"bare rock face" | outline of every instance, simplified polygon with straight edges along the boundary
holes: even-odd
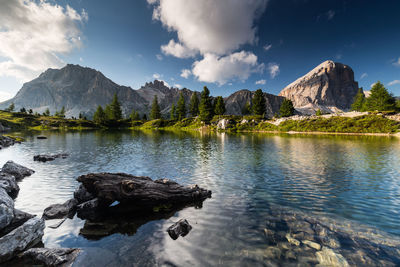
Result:
[[[251,104],[253,96],[255,92],[247,90],[241,90],[232,94],[224,99],[225,104],[226,108],[226,114],[233,115],[243,115],[242,111],[248,101]],[[273,117],[275,113],[279,113],[280,107],[284,99],[284,97],[274,95],[266,93],[264,93],[264,97],[266,101],[266,109],[265,113],[267,117]]]
[[[326,112],[346,111],[350,109],[351,105],[358,90],[358,83],[354,81],[354,72],[349,66],[331,61],[325,61],[304,76],[298,79],[283,89],[279,95],[287,98],[291,100],[295,108],[302,113],[308,114],[312,114],[319,109]]]

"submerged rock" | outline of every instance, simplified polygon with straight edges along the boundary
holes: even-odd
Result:
[[[71,266],[81,250],[74,248],[31,248],[23,253],[21,257],[29,259],[35,264],[41,264],[47,266]]]
[[[180,236],[184,237],[185,236],[189,233],[192,228],[192,227],[186,219],[182,219],[172,225],[167,229],[167,231],[170,237],[174,240],[175,240]]]
[[[46,208],[43,213],[43,217],[45,220],[52,219],[58,219],[63,218],[74,213],[78,202],[76,199],[71,199],[62,204],[54,204]]]
[[[317,252],[316,255],[319,262],[319,266],[324,266],[341,267],[345,267],[349,266],[347,260],[339,253],[329,248],[325,247],[322,250]]]
[[[11,146],[17,143],[20,143],[18,142],[13,138],[6,136],[0,135],[0,149],[3,148]]]
[[[35,171],[33,170],[18,164],[13,162],[14,161],[7,161],[2,168],[2,172],[13,175],[16,179],[16,180],[20,180],[27,176],[28,176],[32,175]]]
[[[9,233],[5,235],[0,238],[0,262],[6,261],[10,259],[27,248],[36,244],[41,240],[45,226],[44,220],[35,217],[30,219],[20,226],[15,229]]]
[[[14,176],[15,175],[7,174],[9,173],[0,172],[0,188],[2,188],[13,198],[15,198],[17,196],[20,189],[18,185]]]
[[[68,154],[62,153],[64,154],[60,154],[48,155],[44,154],[40,155],[36,155],[33,157],[34,161],[38,161],[43,162],[52,161],[58,158],[60,158],[64,159],[68,157]]]
[[[36,137],[38,138],[36,139],[47,139],[47,137],[42,135],[40,135]]]

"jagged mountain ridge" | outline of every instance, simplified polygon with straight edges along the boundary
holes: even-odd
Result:
[[[115,92],[121,103],[124,115],[128,116],[133,109],[137,110],[140,114],[148,114],[155,95],[157,95],[162,114],[166,117],[168,117],[172,104],[177,103],[181,91],[188,106],[194,91],[185,88],[181,89],[166,86],[164,82],[156,80],[152,82],[147,83],[139,89],[135,90],[130,87],[118,85],[106,77],[100,72],[96,70],[78,65],[68,64],[64,68],[58,69],[49,69],[44,72],[37,78],[24,84],[15,97],[0,104],[0,109],[6,109],[11,103],[15,103],[15,109],[18,110],[23,107],[27,109],[32,109],[36,112],[43,113],[48,107],[52,114],[64,106],[66,110],[66,117],[77,116],[81,113],[90,117],[95,111],[98,105],[102,105],[103,107],[111,102]],[[227,114],[234,115],[240,115],[243,108],[246,103],[251,100],[253,93],[248,90],[241,90],[225,98]],[[279,111],[280,103],[284,98],[269,94],[264,93],[267,102],[266,115],[272,116]],[[200,98],[200,92],[196,93]]]

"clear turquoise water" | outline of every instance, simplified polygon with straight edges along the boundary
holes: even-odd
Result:
[[[400,139],[387,137],[355,136],[294,136],[258,134],[240,135],[160,132],[107,132],[45,133],[49,138],[45,140],[38,140],[26,134],[26,142],[0,151],[0,165],[10,159],[33,169],[37,172],[19,183],[21,189],[16,202],[17,208],[40,216],[47,206],[68,200],[78,185],[75,180],[79,175],[91,172],[124,172],[136,175],[145,175],[154,179],[169,178],[184,184],[195,184],[213,191],[213,197],[205,201],[201,209],[189,208],[179,211],[169,218],[144,222],[134,229],[135,234],[115,233],[99,240],[90,240],[79,234],[85,222],[77,218],[67,221],[57,229],[46,228],[43,240],[47,247],[86,247],[87,264],[113,265],[144,265],[148,264],[183,265],[223,265],[240,262],[242,251],[253,250],[264,245],[263,232],[267,207],[272,204],[295,208],[307,213],[332,217],[338,220],[348,219],[400,237]],[[165,228],[181,218],[186,218],[193,226],[193,230],[185,237],[175,241],[169,238]],[[68,158],[45,163],[33,162],[33,155],[41,153],[70,153]],[[48,226],[57,221],[47,221]]]

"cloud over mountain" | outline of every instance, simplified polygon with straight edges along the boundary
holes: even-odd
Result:
[[[247,79],[252,72],[256,72],[263,66],[257,62],[257,56],[250,52],[234,52],[243,45],[247,44],[254,45],[257,41],[257,29],[254,24],[255,20],[264,12],[267,4],[267,0],[251,0],[247,1],[237,0],[204,0],[200,1],[194,0],[148,0],[148,3],[154,5],[153,19],[158,20],[169,30],[177,33],[177,40],[171,39],[168,44],[162,46],[161,49],[164,54],[174,56],[180,58],[186,58],[195,57],[197,53],[202,55],[203,59],[194,62],[192,71],[199,81],[208,81],[223,84],[232,78]],[[217,71],[228,63],[234,64],[221,78],[217,77],[222,73],[211,74],[209,69],[213,69]],[[210,65],[216,63],[216,66]]]
[[[0,60],[0,76],[10,76],[15,77],[23,81],[29,80],[44,70],[50,67],[56,68],[65,64],[59,57],[60,54],[65,54],[76,48],[82,46],[80,25],[88,20],[88,15],[84,10],[80,13],[67,5],[65,8],[57,4],[45,0],[41,1],[25,0],[15,0],[13,1],[2,1],[0,12],[0,57],[5,58]]]

